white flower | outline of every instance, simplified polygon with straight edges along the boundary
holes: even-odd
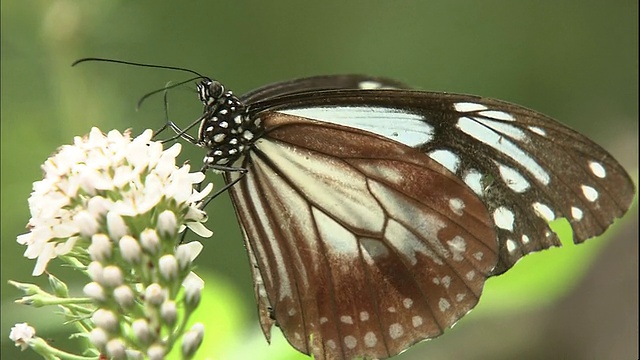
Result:
[[[201,191],[194,190],[193,185],[202,182],[205,176],[200,172],[191,173],[188,165],[176,167],[176,159],[182,147],[177,143],[163,152],[162,143],[151,141],[153,131],[149,130],[132,140],[129,132],[121,133],[114,130],[105,135],[98,128],[93,128],[88,136],[74,138],[74,144],[63,146],[43,164],[44,178],[33,184],[33,191],[28,201],[31,214],[28,233],[18,236],[17,242],[26,246],[24,257],[37,260],[33,275],[42,275],[50,259],[70,253],[80,238],[88,238],[97,233],[109,234],[113,243],[131,232],[127,225],[128,219],[150,214],[156,208],[166,209],[170,203],[179,207],[170,209],[176,214],[182,214],[177,223],[181,228],[185,225],[204,237],[212,233],[202,225],[207,216],[198,208],[199,202],[212,190],[210,184]]]
[[[9,336],[12,341],[14,341],[16,346],[21,347],[21,350],[25,350],[28,346],[28,342],[34,337],[35,333],[35,329],[26,323],[19,323],[12,327]]]
[[[178,260],[181,269],[186,268],[200,253],[204,246],[198,241],[193,241],[188,243],[179,245],[176,251],[176,256]]]

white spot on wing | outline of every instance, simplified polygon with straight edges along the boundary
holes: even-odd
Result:
[[[367,321],[369,319],[369,315],[368,312],[364,311],[362,311],[362,313],[361,311],[359,315],[360,317],[360,321]]]
[[[491,120],[486,119],[481,117],[473,117],[473,119],[498,132],[498,133],[506,135],[514,139],[521,141],[528,141],[527,135],[519,128],[507,123]]]
[[[412,317],[412,324],[414,328],[416,328],[423,324],[423,320],[421,316],[417,316],[417,315]]]
[[[389,326],[389,334],[392,339],[396,339],[400,337],[404,334],[404,331],[402,325],[398,323],[395,323]]]
[[[370,331],[366,333],[364,337],[364,342],[366,347],[374,347],[377,343],[377,339],[376,334]]]
[[[586,185],[582,185],[581,188],[585,197],[588,201],[593,202],[597,200],[599,195],[597,191],[592,187]]]
[[[349,335],[344,337],[344,341],[345,345],[348,349],[354,349],[357,345],[357,339],[353,336]]]
[[[530,238],[526,235],[522,235],[521,240],[522,238],[522,243],[524,244],[528,244],[530,242]]]
[[[502,164],[496,162],[499,168],[500,174],[505,183],[509,188],[518,193],[521,193],[525,191],[530,188],[530,183],[516,170],[512,168]]]
[[[362,81],[358,84],[358,88],[367,90],[372,89],[377,89],[381,88],[382,84],[376,81]]]
[[[572,207],[571,210],[571,214],[574,220],[580,221],[583,217],[583,212],[580,208],[574,207]]]
[[[591,170],[594,175],[600,178],[602,178],[606,177],[606,171],[604,167],[599,163],[594,161],[589,162],[589,164]]]
[[[431,158],[446,168],[453,173],[456,173],[459,165],[460,159],[456,154],[449,150],[435,150],[428,154]]]
[[[450,303],[444,298],[440,298],[438,304],[439,309],[442,313],[443,312],[447,311],[450,307]]]
[[[461,216],[463,215],[463,210],[465,206],[464,202],[461,199],[457,198],[451,198],[453,199],[449,199],[449,206],[450,208],[456,215]]]
[[[465,278],[470,281],[471,281],[475,278],[476,272],[473,270],[471,270],[465,274]]]
[[[508,121],[515,121],[515,117],[512,115],[506,112],[495,110],[488,110],[486,111],[482,111],[478,114],[480,115],[499,120]]]
[[[458,119],[457,126],[460,130],[479,141],[488,145],[506,155],[526,169],[530,173],[540,182],[544,185],[548,185],[550,181],[550,176],[532,157],[509,140],[500,135],[494,131],[480,124],[471,118],[467,117],[462,117]]]
[[[555,215],[553,211],[546,205],[538,202],[533,203],[533,208],[537,215],[539,216],[548,222],[552,221],[555,219]]]
[[[494,211],[493,216],[494,222],[496,226],[502,229],[513,231],[514,227],[514,215],[512,211],[503,206],[501,206]]]
[[[477,111],[486,110],[487,108],[486,106],[481,104],[468,102],[460,102],[454,104],[454,109],[459,112],[473,112]]]
[[[506,244],[508,252],[512,253],[513,252],[514,252],[517,247],[517,243],[513,240],[511,239],[507,239]]]
[[[466,250],[466,241],[460,236],[456,236],[452,239],[453,240],[447,241],[448,246],[451,251],[453,256],[452,257],[454,261],[460,261],[464,259],[464,254]]]
[[[340,317],[340,321],[343,323],[348,324],[353,324],[353,320],[351,316],[345,315],[344,315]]]
[[[405,298],[403,301],[403,306],[407,309],[411,308],[413,304],[413,300],[409,298]]]
[[[464,175],[463,180],[467,186],[469,186],[477,195],[482,196],[483,194],[483,189],[481,181],[482,176],[477,170],[471,169]]]
[[[433,127],[420,115],[408,112],[401,109],[381,107],[351,106],[332,106],[330,107],[318,107],[278,110],[282,113],[355,128],[371,132],[413,147],[430,142],[433,137]]]
[[[546,136],[546,133],[544,129],[538,127],[532,126],[527,127],[533,132],[537,134],[542,136]]]

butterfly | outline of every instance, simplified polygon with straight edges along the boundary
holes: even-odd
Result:
[[[207,150],[203,169],[222,172],[238,218],[251,266],[261,328],[268,342],[274,324],[294,348],[317,359],[387,359],[423,340],[439,336],[477,305],[486,279],[506,272],[524,255],[561,244],[547,223],[564,216],[572,227],[575,244],[600,234],[627,211],[635,194],[633,182],[619,163],[605,150],[581,134],[538,112],[507,102],[470,95],[417,91],[395,80],[361,75],[337,75],[304,78],[267,85],[238,97],[217,81],[204,77],[197,84],[198,97],[203,104],[203,114],[184,130],[168,122],[178,135]],[[199,123],[198,137],[192,137],[185,132]]]
[[[268,341],[273,324],[279,327],[292,347],[317,359],[390,358],[420,341],[441,335],[477,304],[487,277],[503,274],[526,254],[561,244],[547,223],[562,216],[569,220],[576,244],[598,235],[627,211],[636,191],[630,177],[611,155],[581,134],[540,113],[502,101],[468,95],[416,91],[395,80],[357,75],[312,77],[271,84],[237,97],[217,81],[206,78],[196,85],[204,107],[196,144],[206,149],[205,168],[223,172],[239,220],[251,265],[261,326]]]

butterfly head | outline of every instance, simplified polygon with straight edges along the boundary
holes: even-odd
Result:
[[[223,96],[225,92],[225,88],[220,82],[206,78],[197,84],[197,90],[199,98],[203,104],[207,107],[215,105]]]
[[[260,121],[249,116],[245,105],[230,91],[226,91],[222,84],[214,80],[204,79],[197,86],[198,95],[205,107],[204,112],[200,126],[198,143],[209,150],[204,159],[206,166],[215,169],[216,166],[227,166],[232,164],[241,157],[249,148],[260,131]]]

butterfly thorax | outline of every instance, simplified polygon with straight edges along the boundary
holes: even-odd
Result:
[[[249,148],[259,130],[259,120],[251,119],[248,114],[246,106],[230,91],[225,91],[223,85],[216,81],[205,79],[197,85],[199,97],[204,106],[204,114],[200,125],[198,143],[209,150],[204,160],[207,167],[212,168],[219,166],[228,166],[241,157]]]

